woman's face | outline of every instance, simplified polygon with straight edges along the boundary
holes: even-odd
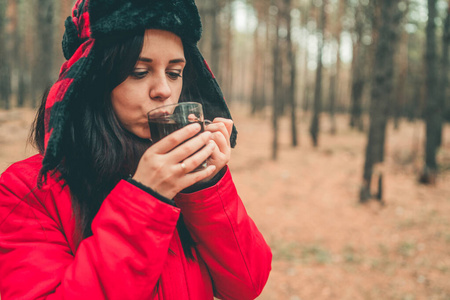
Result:
[[[152,30],[146,30],[144,38],[143,49],[131,75],[123,82],[112,91],[111,96],[112,106],[115,113],[122,126],[130,132],[141,138],[150,139],[150,133],[147,118],[147,112],[159,106],[176,103],[178,102],[182,88],[182,75],[186,63],[181,39],[176,35],[167,31],[150,29]]]

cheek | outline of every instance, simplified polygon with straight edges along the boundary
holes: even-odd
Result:
[[[128,88],[125,86],[120,85],[113,90],[111,94],[111,103],[114,111],[117,117],[122,124],[125,125],[131,121],[138,107],[137,102],[132,100],[138,98],[134,95],[133,90]]]
[[[172,94],[177,101],[179,100],[181,94],[182,88],[183,87],[182,80],[181,82],[176,84],[173,88],[172,90]]]

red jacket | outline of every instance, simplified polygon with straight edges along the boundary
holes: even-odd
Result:
[[[245,209],[237,193],[229,172],[214,186],[191,194],[179,194],[176,198],[177,207],[166,204],[126,181],[120,181],[107,197],[92,224],[93,236],[85,239],[77,246],[74,240],[76,233],[69,188],[51,177],[41,190],[36,188],[37,177],[42,161],[42,156],[37,155],[13,165],[0,176],[0,291],[2,300],[15,299],[121,299],[190,299],[197,300],[218,298],[225,299],[254,299],[260,294],[267,280],[271,266],[271,251]],[[176,226],[181,209],[185,223],[196,243],[195,260],[185,259]]]

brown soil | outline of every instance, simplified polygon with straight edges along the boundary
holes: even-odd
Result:
[[[364,159],[366,135],[347,128],[347,116],[338,116],[338,135],[329,135],[328,117],[323,116],[320,144],[316,149],[312,147],[307,131],[309,118],[303,115],[300,124],[300,147],[291,147],[287,119],[282,120],[279,152],[277,162],[270,160],[272,135],[269,117],[249,118],[245,107],[231,107],[239,133],[237,148],[233,151],[230,166],[236,185],[248,211],[270,244],[274,255],[271,276],[259,300],[370,299],[416,300],[423,299],[450,300],[450,125],[444,129],[444,144],[438,154],[441,171],[434,187],[417,184],[417,178],[423,164],[424,123],[401,122],[398,132],[389,126],[386,147],[386,161],[382,169],[384,181],[384,206],[375,200],[363,205],[358,202]],[[28,109],[0,112],[0,173],[10,164],[35,152],[31,146],[25,148],[27,136],[34,112]]]

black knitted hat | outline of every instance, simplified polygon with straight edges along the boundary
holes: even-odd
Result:
[[[201,102],[204,108],[205,118],[212,120],[216,117],[232,118],[217,81],[196,45],[201,36],[202,28],[200,17],[194,0],[78,0],[73,8],[72,16],[67,18],[65,24],[66,30],[62,42],[64,55],[67,60],[62,67],[58,81],[53,85],[47,98],[45,113],[45,152],[42,173],[54,169],[62,159],[61,147],[62,137],[69,112],[67,108],[69,103],[76,100],[76,92],[82,85],[83,79],[89,72],[95,58],[94,52],[96,40],[148,29],[158,29],[170,31],[177,35],[182,39],[185,50],[196,73],[195,84],[198,91],[198,102]],[[230,139],[233,148],[236,143],[236,130],[233,126],[233,132]]]

